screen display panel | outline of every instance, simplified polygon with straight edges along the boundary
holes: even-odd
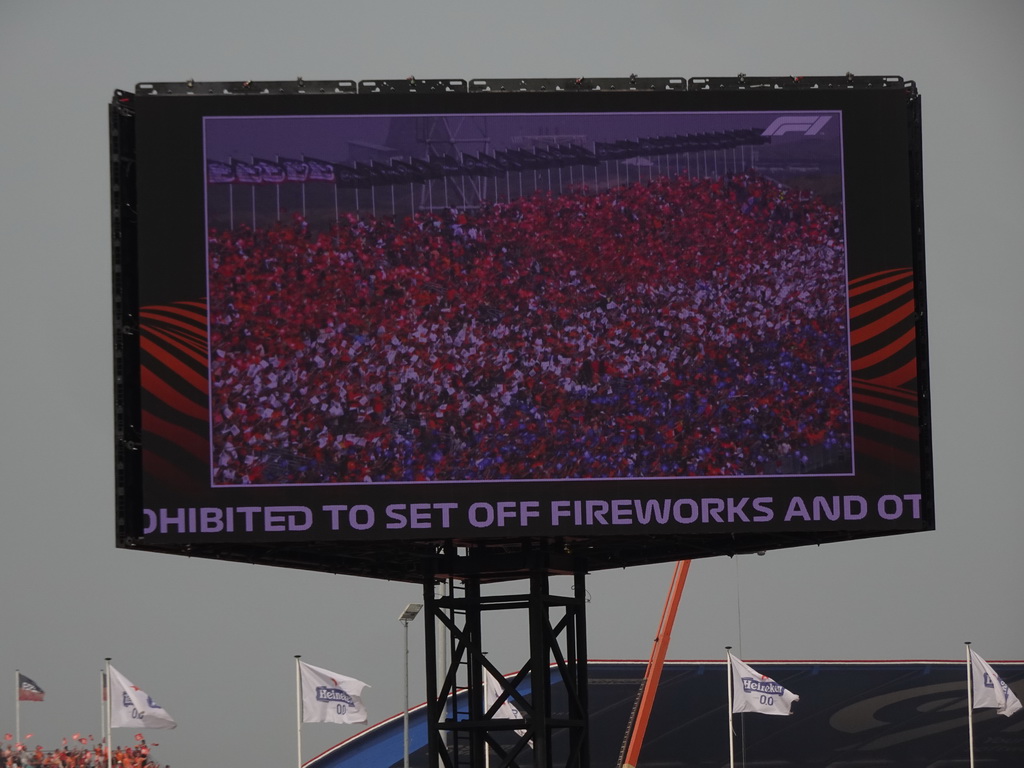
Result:
[[[145,547],[324,543],[399,546],[405,543],[593,540],[654,536],[765,539],[763,548],[932,528],[919,166],[914,100],[902,89],[830,91],[606,92],[170,96],[141,92],[114,118],[117,162],[131,200],[114,198],[133,218],[116,256],[115,321],[139,333],[120,334],[116,346],[123,373],[117,394],[127,449],[119,444],[119,543]]]

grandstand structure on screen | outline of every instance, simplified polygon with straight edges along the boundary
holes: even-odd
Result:
[[[587,134],[564,134],[549,126],[538,125],[533,132],[499,136],[490,131],[501,120],[489,115],[434,116],[391,121],[377,141],[352,137],[339,151],[346,159],[325,160],[297,149],[291,157],[273,151],[261,156],[206,158],[211,223],[229,229],[244,223],[255,229],[277,223],[286,211],[296,212],[313,225],[329,225],[348,212],[364,212],[374,217],[411,215],[429,211],[468,210],[490,202],[507,201],[540,191],[561,194],[570,189],[584,187],[598,191],[658,177],[685,174],[699,178],[719,177],[760,167],[760,150],[772,140],[761,128],[744,128],[602,141],[590,140]],[[821,175],[820,158],[808,157],[804,169],[815,175]]]

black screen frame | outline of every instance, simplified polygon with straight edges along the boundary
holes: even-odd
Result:
[[[374,81],[318,94],[308,87],[236,84],[226,87],[144,85],[132,93],[117,91],[110,106],[114,297],[115,427],[117,514],[116,543],[121,547],[417,581],[440,574],[511,578],[538,567],[554,572],[570,572],[930,530],[934,528],[924,262],[920,100],[915,84],[898,78],[866,79],[853,83],[840,79],[767,81],[703,79],[663,82],[644,91],[627,82],[601,88],[532,82],[517,90],[472,89],[459,81],[438,81],[440,87]],[[912,327],[913,415],[895,431],[882,429],[869,459],[857,462],[865,476],[847,483],[796,481],[812,495],[849,494],[879,505],[882,496],[916,495],[915,512],[886,520],[874,514],[851,520],[797,519],[760,524],[711,520],[704,526],[670,525],[658,531],[633,524],[625,534],[597,526],[476,531],[465,525],[448,530],[325,531],[316,525],[307,532],[289,531],[279,516],[259,531],[148,533],[143,507],[154,498],[175,498],[166,488],[155,491],[142,459],[158,440],[144,427],[146,350],[141,340],[147,307],[198,298],[205,257],[203,135],[203,117],[278,114],[397,114],[541,111],[674,111],[838,111],[842,114],[847,230],[858,255],[850,257],[850,282],[896,268],[906,271],[912,283]],[[459,486],[425,484],[366,499],[372,508],[400,499],[468,505],[476,501],[495,504],[510,497],[506,484]],[[611,480],[594,483],[526,483],[529,492],[510,494],[516,499],[629,498],[635,489]],[[259,507],[310,507],[302,488],[259,488]],[[742,478],[735,489],[703,496],[753,498],[779,494],[773,479]],[[689,480],[645,480],[651,498],[691,495]],[[218,507],[243,507],[258,489],[220,489]],[[910,432],[911,473],[899,446],[885,446],[886,436]],[[895,418],[864,406],[869,422]],[[197,510],[210,501],[201,499],[182,505]],[[857,424],[858,441],[869,428]],[[865,393],[866,401],[877,401],[877,393]]]

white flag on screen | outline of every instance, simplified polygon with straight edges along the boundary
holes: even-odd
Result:
[[[973,691],[973,708],[995,708],[998,714],[1009,717],[1022,708],[1021,702],[1005,682],[1000,678],[986,661],[971,649],[969,650]]]
[[[367,723],[367,714],[361,698],[362,690],[369,686],[361,681],[299,661],[302,698],[303,722],[358,723]]]
[[[176,728],[176,723],[170,715],[142,690],[133,684],[114,668],[109,666],[110,706],[110,727],[150,728],[169,729]]]
[[[770,678],[760,673],[730,654],[729,657],[731,666],[733,701],[732,709],[733,713],[752,712],[773,715],[791,715],[791,703],[799,700],[799,696],[789,691]]]

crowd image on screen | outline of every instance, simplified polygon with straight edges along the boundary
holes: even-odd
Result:
[[[848,472],[851,448],[846,260],[841,209],[810,193],[749,172],[708,179],[674,176],[598,190],[579,187],[560,195],[542,191],[508,201],[485,202],[471,209],[441,208],[398,218],[343,212],[335,225],[314,231],[301,216],[284,217],[274,226],[210,230],[208,245],[212,462],[214,484],[326,483],[578,478],[632,478],[772,475],[814,471],[825,466]]]

